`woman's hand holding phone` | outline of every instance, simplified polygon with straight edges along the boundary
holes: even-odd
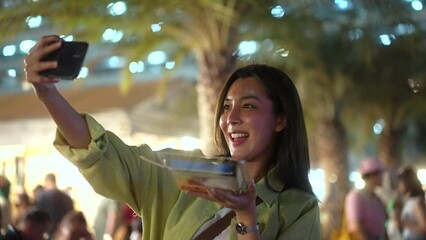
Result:
[[[59,79],[44,76],[40,73],[43,71],[56,68],[58,65],[58,61],[43,61],[43,58],[48,54],[53,52],[61,47],[62,43],[62,39],[54,35],[48,36],[43,36],[29,52],[29,54],[25,57],[24,62],[25,67],[24,68],[26,80],[34,85],[35,84],[51,83],[55,83],[59,81]]]
[[[42,71],[56,68],[58,64],[57,61],[43,61],[44,56],[59,49],[62,44],[62,40],[59,36],[53,35],[43,36],[29,52],[29,54],[25,57],[24,62],[24,69],[25,75],[27,82],[31,83],[38,97],[40,98],[42,93],[47,92],[55,88],[54,83],[58,83],[59,79],[45,76],[41,74]]]

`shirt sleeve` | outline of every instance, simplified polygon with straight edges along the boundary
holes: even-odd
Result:
[[[58,129],[55,140],[54,145],[59,152],[72,163],[77,166],[82,174],[96,192],[104,196],[121,202],[125,202],[129,204],[131,208],[140,213],[142,208],[150,208],[155,203],[154,200],[160,196],[168,196],[173,199],[180,193],[166,169],[154,165],[142,160],[140,156],[151,159],[156,159],[156,153],[152,151],[148,145],[130,146],[124,143],[121,139],[111,132],[107,131],[95,120],[91,116],[83,114],[89,128],[90,134],[92,139],[87,148],[71,148]]]

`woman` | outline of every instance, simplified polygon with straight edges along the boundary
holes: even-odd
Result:
[[[422,186],[413,168],[409,167],[401,168],[398,174],[398,191],[402,194],[403,200],[403,205],[399,221],[399,225],[402,230],[402,236],[404,240],[415,240],[426,239],[426,215],[425,194],[422,188]]]
[[[112,133],[103,129],[103,127],[87,114],[80,114],[70,106],[53,85],[57,80],[40,75],[40,71],[57,67],[56,61],[45,62],[41,60],[45,55],[59,48],[62,43],[57,36],[44,36],[33,48],[25,60],[26,79],[32,83],[39,100],[43,103],[58,126],[57,136],[54,144],[58,150],[79,168],[81,172],[98,193],[112,199],[128,203],[143,219],[143,239],[206,239],[203,234],[210,231],[209,226],[217,230],[219,220],[230,211],[235,214],[230,223],[212,236],[219,239],[320,239],[320,230],[318,202],[308,181],[309,161],[307,137],[300,100],[294,84],[285,74],[275,68],[264,65],[251,65],[237,70],[226,82],[218,100],[215,126],[216,140],[223,154],[230,156],[234,159],[242,159],[246,160],[252,182],[245,193],[235,193],[215,188],[203,193],[191,191],[181,191],[167,170],[141,160],[140,156],[154,160],[158,154],[170,150],[152,151],[148,145],[128,146]],[[193,153],[200,154],[200,150]]]

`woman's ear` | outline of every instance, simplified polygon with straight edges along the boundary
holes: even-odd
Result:
[[[276,125],[275,130],[276,132],[280,132],[285,129],[286,125],[286,117],[283,115],[281,115],[277,117]]]

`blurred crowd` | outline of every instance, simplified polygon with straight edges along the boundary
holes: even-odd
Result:
[[[426,211],[425,192],[419,179],[418,178],[416,169],[412,166],[405,166],[401,167],[395,171],[390,171],[383,166],[379,159],[375,158],[369,158],[361,161],[358,171],[365,183],[364,188],[351,190],[346,196],[343,223],[339,236],[335,239],[385,240],[383,239],[398,240],[426,240]],[[386,179],[387,187],[383,186]]]
[[[45,176],[45,183],[38,185],[33,190],[31,195],[25,191],[21,191],[14,196],[10,196],[11,184],[9,180],[4,176],[0,176],[0,240],[43,240],[47,239],[58,240],[142,240],[142,221],[140,217],[136,215],[130,207],[126,204],[109,199],[102,199],[98,207],[93,226],[89,226],[86,216],[82,211],[76,208],[71,195],[65,190],[59,189],[56,183],[56,174],[50,173]]]
[[[104,198],[100,201],[94,221],[93,226],[89,226],[84,212],[75,208],[73,199],[68,192],[57,187],[55,174],[47,174],[44,182],[33,189],[31,197],[26,191],[18,192],[11,202],[10,190],[11,184],[6,177],[0,175],[0,240],[41,240],[46,239],[59,240],[142,240],[142,221],[127,204]],[[386,192],[382,191],[384,176],[391,176],[376,157],[362,160],[358,170],[365,183],[364,188],[351,190],[346,197],[343,222],[344,229],[335,239],[379,240],[383,239],[396,240],[426,240],[426,209],[425,192],[417,176],[416,169],[411,166],[404,166],[396,171],[394,189]]]

